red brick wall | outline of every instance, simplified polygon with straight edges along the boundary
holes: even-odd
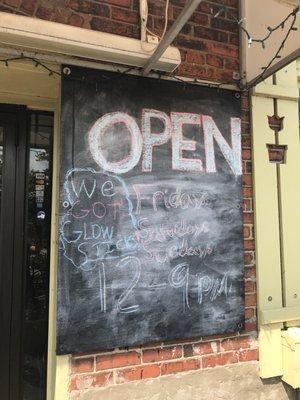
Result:
[[[225,337],[208,337],[174,343],[160,343],[132,349],[118,349],[112,352],[80,355],[73,355],[71,363],[71,373],[70,390],[75,390],[156,377],[164,375],[257,359],[256,326],[256,297],[254,255],[251,144],[248,95],[243,95],[243,103],[242,121],[243,159],[244,228],[245,266],[246,329],[244,333]],[[224,0],[208,1],[204,0],[178,36],[174,44],[180,48],[183,61],[177,72],[179,75],[221,82],[233,83],[233,73],[239,70],[238,28],[226,14],[214,19],[213,17],[223,4],[228,6],[231,13],[237,15],[238,0]],[[12,12],[67,24],[138,38],[140,37],[139,22],[139,0],[0,0],[0,11]],[[159,34],[164,24],[164,10],[165,0],[149,0],[149,28]],[[170,0],[169,25],[177,17],[186,0]]]
[[[217,18],[213,18],[222,5],[228,6],[231,13],[237,15],[237,6],[238,0],[220,0],[218,1],[203,1],[188,23],[184,27],[178,36],[174,44],[180,48],[183,62],[179,69],[179,74],[198,78],[233,83],[233,72],[238,71],[239,66],[238,57],[238,33],[236,24],[225,14]],[[139,19],[139,0],[0,0],[0,11],[14,12],[20,14],[101,31],[113,33],[136,38],[140,38]],[[149,29],[159,34],[163,30],[165,0],[149,0]],[[169,10],[169,24],[171,24],[178,15],[187,0],[171,0]]]

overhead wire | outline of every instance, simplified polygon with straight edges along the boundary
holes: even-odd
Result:
[[[145,0],[146,8],[146,13],[145,28],[146,32],[155,37],[158,39],[158,43],[153,47],[150,49],[145,48],[145,44],[149,42],[144,42],[141,38],[141,47],[143,51],[148,52],[153,52],[158,45],[159,43],[164,37],[166,33],[168,25],[169,2],[171,0],[166,0],[164,18],[164,27],[161,35],[159,35],[153,32],[147,26],[149,10],[148,9],[148,2],[149,1]]]
[[[266,43],[271,37],[274,33],[280,29],[284,29],[289,20],[291,20],[291,23],[278,49],[267,65],[262,67],[262,72],[252,83],[251,87],[254,86],[264,80],[270,68],[273,64],[275,60],[281,58],[280,54],[290,36],[292,32],[298,30],[296,26],[297,17],[300,10],[299,6],[294,9],[280,22],[276,26],[272,27],[268,26],[266,35],[261,38],[257,38],[252,35],[247,29],[244,25],[244,18],[238,19],[230,10],[227,6],[222,6],[219,10],[214,16],[215,19],[224,13],[234,21],[238,25],[241,30],[246,36],[248,40],[248,45],[250,48],[253,43],[260,43],[263,49],[267,48],[266,47]],[[247,86],[243,89],[250,89]]]

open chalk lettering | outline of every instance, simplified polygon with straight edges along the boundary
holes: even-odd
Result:
[[[216,142],[221,151],[233,174],[238,175],[242,175],[241,150],[241,122],[239,118],[230,118],[231,140],[231,147],[227,142],[211,116],[188,113],[176,113],[172,112],[169,116],[165,113],[156,110],[144,109],[142,112],[141,130],[133,117],[123,112],[118,112],[108,113],[98,119],[92,127],[89,133],[89,144],[91,153],[96,163],[105,170],[118,174],[126,173],[133,169],[139,162],[142,156],[142,168],[144,172],[152,172],[153,147],[160,146],[172,139],[172,170],[216,173],[215,151],[214,147]],[[117,161],[110,161],[105,157],[103,149],[103,137],[105,133],[111,131],[116,124],[122,125],[130,137],[130,153],[125,157]],[[205,147],[205,169],[201,159],[194,158],[187,158],[183,157],[183,151],[195,152],[196,148],[196,141],[185,139],[183,133],[185,125],[194,125],[199,127],[199,136],[203,132]],[[163,127],[159,132],[152,132],[151,122],[152,118],[158,120]],[[87,189],[83,187],[79,189]]]

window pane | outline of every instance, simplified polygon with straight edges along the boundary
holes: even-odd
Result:
[[[51,164],[53,121],[53,115],[48,113],[32,112],[31,116],[28,182],[27,238],[26,290],[25,306],[24,341],[23,400],[45,400],[47,356],[48,326],[49,267],[49,252],[51,216]]]

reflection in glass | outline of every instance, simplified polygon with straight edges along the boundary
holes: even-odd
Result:
[[[49,267],[49,250],[51,215],[51,161],[53,125],[53,115],[49,113],[43,113],[35,111],[30,114],[30,142],[28,166],[28,187],[27,197],[28,201],[27,218],[27,247],[26,282],[23,339],[24,352],[23,357],[23,400],[46,400],[46,381],[48,326]]]

